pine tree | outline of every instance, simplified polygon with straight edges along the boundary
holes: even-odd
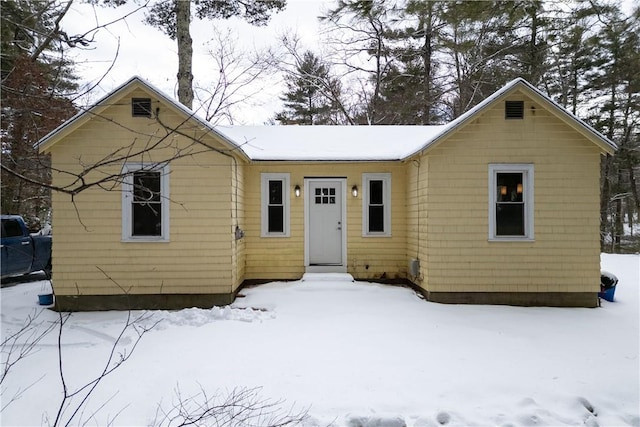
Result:
[[[50,175],[48,156],[41,156],[34,147],[35,143],[75,113],[75,109],[71,101],[64,97],[67,92],[76,88],[75,79],[71,70],[71,64],[65,61],[61,52],[70,46],[71,40],[58,27],[59,21],[68,9],[66,5],[60,6],[54,3],[33,1],[16,2],[2,1],[2,42],[1,135],[2,139],[1,162],[2,166],[1,185],[1,213],[22,214],[30,225],[36,227],[50,210],[50,196],[44,186],[35,183],[48,183]]]
[[[338,111],[333,99],[339,94],[340,86],[338,81],[330,77],[328,65],[324,63],[312,51],[305,51],[294,73],[286,77],[287,92],[280,98],[284,103],[284,110],[276,115],[275,119],[282,124],[314,125],[329,124],[338,124]]]
[[[640,205],[635,177],[640,159],[638,152],[640,148],[640,63],[640,26],[639,22],[640,8],[636,7],[632,16],[624,16],[619,6],[611,4],[601,5],[594,2],[593,6],[598,20],[592,39],[593,68],[584,76],[587,80],[586,91],[587,97],[595,102],[590,102],[590,113],[588,118],[595,127],[618,145],[619,149],[615,155],[607,157],[602,164],[601,197],[601,206],[602,248],[618,252],[622,249],[623,224],[626,209],[628,218],[633,218],[633,213],[639,211]],[[610,235],[611,245],[608,249],[604,237]]]

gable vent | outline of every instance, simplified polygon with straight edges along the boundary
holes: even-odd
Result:
[[[151,117],[151,98],[132,98],[132,117]]]
[[[524,119],[524,101],[505,101],[505,119]]]

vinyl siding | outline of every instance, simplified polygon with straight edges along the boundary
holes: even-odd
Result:
[[[600,149],[526,97],[517,95],[509,98],[525,100],[525,120],[504,120],[503,103],[499,103],[419,159],[428,163],[426,203],[423,207],[428,216],[426,231],[421,229],[420,240],[426,246],[422,262],[423,281],[417,282],[427,290],[437,292],[596,292],[599,288],[599,179]],[[525,163],[534,165],[534,220],[535,242],[510,242],[488,241],[488,167],[489,163]],[[408,222],[414,227],[417,221],[413,212]],[[416,246],[410,238],[409,253]],[[410,181],[417,173],[410,169]]]
[[[237,182],[232,159],[183,136],[174,134],[162,139],[168,133],[153,119],[131,117],[130,97],[146,97],[145,92],[133,92],[117,103],[108,107],[100,117],[96,116],[57,143],[52,151],[52,165],[55,170],[80,171],[83,165],[94,164],[110,156],[118,147],[122,148],[118,155],[154,148],[127,161],[152,163],[178,156],[170,165],[170,236],[168,242],[122,242],[122,199],[119,183],[110,183],[108,189],[93,187],[83,191],[74,197],[53,192],[54,237],[53,254],[54,264],[53,283],[57,295],[117,295],[126,292],[134,294],[173,293],[229,293],[240,283],[242,246],[233,240],[234,221],[241,216],[235,211],[234,186]],[[160,119],[167,125],[177,127],[212,147],[224,148],[210,136],[200,135],[170,109],[154,102],[154,108],[159,105]],[[87,180],[99,179],[107,174],[118,174],[124,160],[87,174]],[[53,185],[62,186],[71,183],[71,177],[65,173],[53,172]],[[241,187],[237,207],[241,209]]]

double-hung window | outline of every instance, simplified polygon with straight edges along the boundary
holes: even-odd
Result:
[[[391,236],[391,174],[387,173],[374,173],[370,174],[363,174],[363,236]]]
[[[290,188],[289,183],[290,179],[289,174],[267,173],[261,174],[261,235],[264,237],[288,237],[290,231],[289,224]]]
[[[534,240],[533,213],[533,198],[534,166],[530,164],[490,164],[489,169],[489,240]]]
[[[122,241],[169,241],[169,167],[139,164],[126,164],[123,169],[124,176],[122,196]]]

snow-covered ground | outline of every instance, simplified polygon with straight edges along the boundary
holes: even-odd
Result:
[[[130,358],[96,387],[83,411],[72,420],[71,425],[152,425],[159,403],[167,411],[177,402],[176,389],[184,399],[201,391],[222,396],[246,387],[271,403],[279,401],[283,411],[309,411],[304,426],[536,426],[640,426],[639,315],[640,256],[636,255],[603,255],[602,267],[620,278],[615,303],[605,301],[596,309],[447,305],[426,302],[406,288],[337,280],[273,283],[244,290],[233,306],[208,310],[133,312],[152,316],[142,321],[147,326],[159,322],[142,337]],[[52,424],[62,397],[57,354],[57,328],[36,344],[32,352],[13,366],[2,382],[2,426]],[[62,367],[69,392],[98,376],[125,322],[126,312],[74,313],[62,328]],[[20,328],[26,317],[40,311],[36,298],[47,283],[33,282],[2,288],[2,340]],[[137,334],[130,327],[116,345],[117,355],[130,351]],[[38,331],[57,319],[57,314],[46,309],[38,318]],[[24,337],[17,342],[11,357],[29,339]],[[68,419],[79,399],[74,400],[65,413]],[[8,346],[1,359],[6,362]]]

